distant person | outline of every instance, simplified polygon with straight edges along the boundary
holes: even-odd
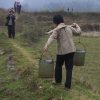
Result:
[[[20,14],[21,10],[21,6],[20,2],[18,2],[17,7],[18,14]]]
[[[17,13],[17,2],[15,0],[14,7],[15,13]]]
[[[47,33],[51,34],[47,42],[44,47],[43,51],[46,52],[48,51],[48,48],[55,38],[57,41],[58,47],[57,49],[58,51],[56,59],[55,75],[55,82],[53,82],[53,84],[58,85],[60,85],[62,81],[62,66],[65,62],[66,74],[65,89],[68,90],[71,88],[72,76],[73,64],[73,60],[74,54],[76,50],[73,40],[73,34],[75,35],[79,35],[81,32],[81,30],[79,26],[77,26],[79,25],[75,23],[71,25],[65,25],[63,17],[60,15],[56,15],[55,17],[54,15],[53,21],[56,26],[56,28]]]
[[[68,14],[70,11],[69,7],[67,10]]]
[[[22,7],[20,3],[20,2],[15,1],[14,5],[14,9],[16,13],[20,14],[21,10],[21,6]]]
[[[11,8],[8,15],[6,18],[7,20],[6,25],[8,28],[8,36],[9,38],[13,38],[14,40],[15,36],[15,15],[13,10]]]
[[[72,7],[72,12],[73,14],[74,10]]]

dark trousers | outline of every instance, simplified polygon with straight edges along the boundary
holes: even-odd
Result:
[[[11,38],[15,38],[15,26],[11,25],[8,25],[8,37]]]
[[[55,79],[56,83],[61,83],[62,79],[62,66],[65,62],[66,74],[66,78],[65,87],[67,88],[71,88],[72,72],[73,68],[73,61],[74,53],[68,53],[70,54],[62,55],[57,55],[56,61],[55,74]]]

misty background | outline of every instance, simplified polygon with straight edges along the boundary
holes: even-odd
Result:
[[[23,9],[23,10],[28,11],[57,11],[62,10],[67,11],[68,8],[72,9],[73,7],[74,11],[87,12],[100,12],[100,0],[18,0],[16,1],[20,1],[22,5]],[[4,8],[7,9],[13,7],[13,5],[15,1],[16,0],[0,0],[0,8]]]

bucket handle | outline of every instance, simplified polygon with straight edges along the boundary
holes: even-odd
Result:
[[[75,45],[81,44],[79,45],[83,46],[84,50],[87,51],[86,46],[81,42],[79,42]]]
[[[41,52],[40,60],[42,60],[42,59],[44,55],[44,54],[45,53]],[[48,51],[48,53],[54,62],[54,60],[52,54]]]
[[[83,46],[84,50],[87,51],[85,44],[81,42],[81,37],[80,39],[81,36],[79,34],[79,41],[75,43],[77,44],[75,45],[81,44],[79,45]]]

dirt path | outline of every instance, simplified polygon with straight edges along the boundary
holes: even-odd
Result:
[[[17,43],[16,42],[15,40],[9,40],[9,41],[12,45],[12,46],[18,50],[30,63],[34,65],[36,64],[36,61],[32,58],[31,54],[26,51],[28,50],[26,50],[21,46]],[[16,22],[18,20],[19,16],[20,15],[16,14]],[[5,36],[9,37],[8,36],[6,33],[6,31],[2,30],[3,33],[5,33]],[[6,28],[4,27],[3,27],[1,28]]]
[[[32,58],[31,54],[26,51],[26,50],[13,40],[9,40],[13,47],[16,48],[20,53],[21,51],[21,53],[28,61],[34,65],[36,64],[36,61]]]

